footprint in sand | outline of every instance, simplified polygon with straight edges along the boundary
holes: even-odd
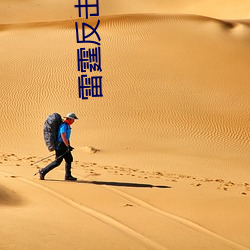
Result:
[[[133,207],[133,205],[132,204],[128,204],[128,203],[123,206],[125,207]]]

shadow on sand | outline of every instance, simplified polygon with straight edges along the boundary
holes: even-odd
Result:
[[[72,182],[75,183],[91,184],[98,185],[117,186],[118,187],[128,187],[145,188],[171,188],[170,186],[158,185],[147,184],[137,183],[119,182],[101,181],[94,181],[80,180],[75,181],[77,182]],[[46,181],[58,181],[71,182],[69,181],[59,180],[51,179],[46,179]]]
[[[172,188],[169,186],[157,185],[157,186],[150,184],[133,183],[123,182],[119,182],[101,181],[90,181],[78,180],[77,183],[82,183],[91,184],[100,185],[117,186],[129,187],[144,188]]]

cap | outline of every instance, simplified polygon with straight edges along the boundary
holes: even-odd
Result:
[[[69,115],[68,113],[66,117],[63,118],[75,119],[79,119],[78,118],[75,114],[76,113],[69,113]]]

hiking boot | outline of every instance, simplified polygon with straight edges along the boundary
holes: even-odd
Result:
[[[70,181],[76,181],[78,179],[72,176],[65,176],[65,180]]]
[[[39,170],[40,180],[45,180],[45,177],[44,179],[45,175]]]

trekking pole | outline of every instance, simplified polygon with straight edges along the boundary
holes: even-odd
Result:
[[[42,161],[55,155],[55,153],[47,157],[43,158],[40,160],[31,164],[32,165],[33,165]]]
[[[69,152],[67,151],[65,152],[54,160],[53,162],[59,159],[65,155],[65,154]],[[55,154],[52,155],[47,157],[42,159],[42,160],[36,162],[30,165],[33,165],[37,163],[42,161],[43,160],[44,160],[55,155]],[[39,172],[40,174],[40,170],[33,175],[36,176]]]

